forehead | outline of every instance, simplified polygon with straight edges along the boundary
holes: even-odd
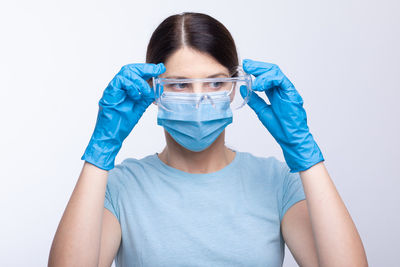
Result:
[[[204,78],[213,75],[217,73],[226,73],[224,74],[229,75],[228,69],[217,61],[210,55],[187,47],[183,47],[174,52],[164,63],[166,70],[160,77],[176,76],[180,76],[190,78]]]

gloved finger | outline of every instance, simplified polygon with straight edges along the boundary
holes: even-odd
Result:
[[[292,83],[289,80],[279,69],[273,68],[255,78],[252,84],[252,88],[253,90],[262,91],[268,90],[274,87],[279,87],[283,90],[289,90],[294,87]]]
[[[271,120],[273,115],[272,112],[271,106],[268,104],[260,97],[255,93],[251,93],[249,96],[247,104],[253,109],[260,119],[265,126],[266,121]],[[240,92],[243,98],[246,98],[248,93],[246,86],[242,85],[240,88]]]
[[[114,78],[116,86],[117,86],[126,92],[126,93],[131,99],[135,100],[139,100],[142,96],[141,89],[140,89],[142,85],[139,85],[141,80],[145,83],[139,76],[135,81],[131,81],[131,80],[121,75],[117,74],[115,78]]]
[[[125,90],[121,87],[123,87],[123,76],[119,75],[116,75],[110,82],[104,91],[101,100],[100,98],[100,102],[102,105],[109,106],[114,105],[120,103],[124,101],[127,95]]]
[[[277,65],[263,62],[255,62],[253,61],[249,63],[250,68],[258,66],[265,71],[265,72],[256,77],[252,84],[252,89],[256,91],[266,91],[267,96],[272,93],[272,91],[276,92],[280,97],[282,99],[292,102],[303,102],[302,98],[294,86],[291,82],[283,73]],[[269,98],[272,105],[273,100]]]
[[[123,68],[121,70],[117,76],[121,76],[124,77],[123,82],[125,86],[124,88],[127,89],[127,92],[130,97],[135,100],[139,99],[141,97],[150,98],[154,98],[154,92],[152,88],[150,86],[147,81],[146,81],[140,76],[128,68]]]
[[[145,80],[147,80],[151,78],[151,77],[155,77],[165,72],[167,70],[166,69],[163,63],[156,64],[148,63],[136,63],[134,64],[129,64],[122,67],[121,72],[123,72],[128,78],[132,78],[130,76],[130,72],[134,73],[134,74],[138,75]],[[125,71],[128,70],[130,71]]]
[[[280,87],[274,87],[270,90],[266,90],[265,92],[268,98],[272,105],[273,105],[277,102],[283,100],[289,102],[303,104],[303,100],[301,96],[294,87],[284,90]]]
[[[242,65],[243,65],[243,69],[246,73],[251,74],[257,77],[258,76],[273,68],[277,67],[277,65],[270,63],[258,61],[256,61],[249,59],[244,59]]]
[[[145,80],[138,76],[134,77],[134,82],[130,81],[130,86],[126,88],[128,94],[132,99],[137,100],[141,98],[150,98],[154,100],[154,91],[150,86]]]
[[[281,70],[278,65],[270,63],[258,61],[254,61],[246,58],[243,62],[243,66],[244,70],[250,74],[252,74],[257,77],[254,82],[253,86],[253,90],[266,90],[272,87],[279,86],[283,89],[288,89],[294,86]],[[264,86],[269,88],[261,88]]]
[[[302,98],[294,86],[285,75],[281,72],[276,72],[272,70],[263,74],[259,76],[253,81],[252,85],[252,89],[256,91],[265,91],[268,97],[272,92],[276,92],[280,98],[292,102],[303,102]]]

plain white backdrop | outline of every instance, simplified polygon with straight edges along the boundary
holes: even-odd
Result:
[[[303,98],[310,130],[324,154],[326,166],[360,233],[371,266],[398,266],[400,216],[399,215],[400,193],[399,157],[400,75],[400,6],[398,1],[214,1],[106,1],[102,0],[76,1],[2,1],[0,5],[0,114],[1,118],[0,147],[1,180],[0,191],[0,266],[46,266],[51,243],[59,222],[79,175],[83,163],[80,159],[95,126],[99,99],[105,87],[124,64],[144,62],[147,44],[153,31],[167,16],[185,11],[204,12],[221,21],[231,32],[236,42],[241,59],[248,58],[277,64],[293,83]],[[283,161],[283,156],[279,146],[247,106],[234,115],[234,123],[227,128],[227,144],[236,149],[262,156],[274,156]],[[116,160],[116,164],[128,157],[139,158],[162,150],[164,143],[163,129],[156,125],[157,108],[152,105],[126,140]],[[298,266],[287,249],[284,266]]]

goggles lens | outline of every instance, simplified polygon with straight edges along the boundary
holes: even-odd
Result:
[[[228,93],[232,92],[233,86],[236,84],[232,81],[221,78],[212,78],[215,80],[209,81],[183,81],[178,79],[176,80],[166,79],[160,81],[160,84],[163,88],[163,92],[190,93],[201,93],[220,92],[224,91]]]
[[[210,103],[212,104],[216,101],[229,101],[232,110],[238,109],[242,107],[247,103],[251,90],[252,79],[251,75],[247,74],[239,67],[232,73],[236,73],[236,76],[224,78],[214,78],[176,79],[153,77],[153,87],[155,94],[156,102],[159,107],[166,109],[167,102],[176,101],[185,101],[186,104],[192,100],[194,105],[198,106],[203,103]],[[247,97],[243,99],[243,98],[240,94],[240,87],[244,87],[247,92]]]

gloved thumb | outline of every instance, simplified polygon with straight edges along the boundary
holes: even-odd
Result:
[[[273,116],[272,112],[271,105],[267,104],[264,100],[255,93],[253,92],[248,92],[247,87],[243,85],[240,88],[240,92],[243,98],[245,99],[248,93],[250,94],[248,98],[248,102],[247,103],[255,112],[258,116],[262,123],[267,127],[266,124],[267,122],[272,120]]]
[[[123,67],[126,67],[141,77],[145,80],[147,80],[151,78],[159,75],[166,71],[166,66],[162,63],[157,64],[149,63],[137,63],[133,64],[130,64]]]

